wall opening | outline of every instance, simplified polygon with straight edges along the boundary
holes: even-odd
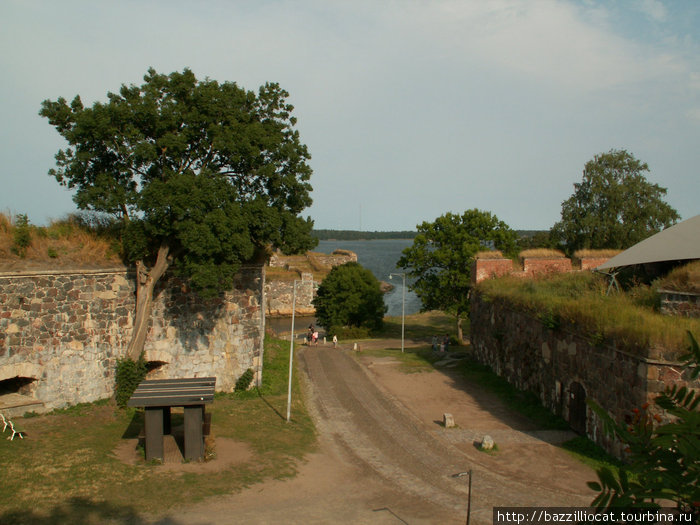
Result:
[[[34,384],[37,378],[15,376],[11,378],[0,380],[0,396],[4,396],[13,394],[17,394],[25,396],[32,396],[36,385]]]
[[[586,435],[587,419],[586,390],[579,382],[574,382],[570,385],[569,392],[569,424],[574,431],[582,435]]]
[[[148,361],[146,365],[147,372],[147,376],[158,376],[163,366],[169,363],[162,361]]]

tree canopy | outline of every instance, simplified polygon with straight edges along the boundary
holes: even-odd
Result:
[[[461,320],[469,312],[469,301],[468,296],[471,286],[471,265],[474,254],[490,246],[509,255],[515,250],[516,234],[510,227],[489,212],[471,208],[460,215],[449,213],[437,218],[434,222],[425,222],[417,226],[418,233],[412,245],[404,251],[396,266],[405,269],[414,282],[411,287],[421,300],[423,310],[442,310],[456,316],[458,325],[458,337],[461,337]]]
[[[561,221],[553,226],[552,235],[570,252],[580,249],[625,249],[675,223],[679,218],[678,213],[662,199],[667,190],[656,184],[648,182],[643,172],[649,172],[648,164],[641,162],[625,150],[611,150],[610,152],[597,155],[584,166],[582,182],[574,184],[574,194],[562,203]]]
[[[49,172],[59,183],[75,191],[74,198],[78,208],[110,214],[122,220],[122,240],[127,259],[136,264],[138,272],[137,311],[134,331],[140,342],[130,344],[129,353],[136,358],[145,338],[145,326],[139,314],[149,314],[154,284],[171,265],[204,295],[212,295],[230,287],[243,262],[263,257],[270,245],[289,253],[311,249],[317,242],[311,238],[312,221],[298,216],[311,202],[309,152],[299,137],[287,92],[274,83],[264,84],[256,94],[230,82],[219,83],[209,79],[199,81],[189,69],[163,76],[150,68],[141,86],[123,85],[118,93],[108,93],[106,102],[97,102],[86,108],[78,95],[69,104],[64,98],[43,101],[41,112],[70,145],[56,154],[57,167]]]
[[[381,328],[386,310],[379,282],[370,270],[366,269],[356,262],[349,262],[342,265],[334,267],[325,278],[319,287],[313,303],[316,309],[316,316],[320,324],[330,330],[345,327],[363,327],[371,329]]]

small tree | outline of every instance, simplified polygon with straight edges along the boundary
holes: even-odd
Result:
[[[625,150],[613,150],[596,156],[584,166],[582,182],[574,184],[575,191],[571,197],[562,203],[561,220],[552,227],[552,235],[570,254],[579,249],[625,249],[675,223],[679,218],[678,213],[661,198],[667,193],[665,188],[647,181],[644,175],[649,169],[647,164],[641,162]]]
[[[14,233],[12,251],[24,259],[27,249],[31,244],[31,230],[27,214],[17,214],[15,217]]]
[[[414,240],[413,245],[403,251],[403,255],[397,263],[398,267],[408,270],[407,274],[416,280],[411,287],[421,300],[423,311],[434,310],[442,310],[455,316],[457,323],[457,332],[459,340],[463,339],[461,321],[468,314],[470,306],[468,297],[471,286],[471,265],[474,255],[486,246],[499,250],[506,254],[512,254],[515,248],[516,234],[503,222],[489,212],[472,209],[460,215],[448,213],[438,218],[433,223],[425,222],[417,227],[418,233]]]
[[[592,408],[602,421],[606,432],[619,438],[627,446],[628,464],[620,469],[618,476],[608,467],[602,467],[597,471],[599,482],[588,482],[589,487],[599,493],[591,505],[602,510],[617,508],[659,508],[662,501],[673,501],[679,510],[694,514],[694,523],[700,518],[700,413],[698,409],[700,397],[692,390],[674,385],[656,398],[655,403],[673,419],[665,424],[659,414],[651,414],[646,405],[634,411],[634,418],[630,424],[618,424],[598,405],[590,403]],[[700,374],[700,349],[696,340],[689,331],[690,352],[681,359],[686,359],[685,366],[691,379],[696,379]]]
[[[340,266],[335,266],[322,282],[313,303],[316,309],[316,316],[320,324],[328,329],[336,329],[342,327],[365,327],[371,329],[381,328],[386,310],[379,282],[370,270],[363,268],[358,262],[349,262]]]

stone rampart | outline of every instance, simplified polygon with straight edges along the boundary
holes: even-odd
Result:
[[[283,317],[292,316],[293,310],[293,302],[296,310],[295,315],[310,316],[315,314],[315,308],[311,302],[315,296],[315,291],[320,283],[313,281],[313,275],[309,273],[304,273],[301,280],[297,280],[296,285],[296,299],[294,302],[294,281],[285,281],[279,280],[267,281],[265,285],[266,303],[266,315],[274,317]]]
[[[310,282],[314,277],[312,271],[319,275],[325,275],[334,267],[350,262],[357,262],[357,254],[351,251],[339,249],[330,254],[308,252],[302,256],[284,256],[277,253],[272,256],[269,263],[269,267],[282,267],[294,272],[287,278],[282,278],[268,280],[265,285],[266,303],[266,315],[273,317],[286,317],[292,315],[294,292],[294,280],[297,279],[297,286],[295,307],[296,315],[311,316],[315,314],[315,308],[312,303],[317,288],[321,281],[315,281],[313,286],[306,284],[302,285],[301,282]]]
[[[533,315],[512,307],[500,299],[486,300],[477,292],[473,292],[471,303],[471,342],[476,358],[518,388],[535,393],[545,407],[569,422],[574,430],[586,435],[613,454],[621,456],[620,444],[604,435],[598,418],[584,402],[591,398],[617,421],[627,421],[634,410],[653,400],[669,384],[687,385],[692,388],[700,389],[700,380],[691,381],[679,363],[662,358],[663,352],[649,351],[642,355],[636,355],[608,345],[596,345],[572,326],[562,326],[555,330],[549,329]]]
[[[32,381],[22,389],[43,403],[47,409],[110,397],[113,392],[116,360],[124,355],[132,331],[135,302],[134,276],[124,268],[97,271],[0,273],[0,381],[16,378]],[[263,266],[252,266],[241,269],[233,289],[214,299],[203,300],[176,279],[167,279],[157,287],[148,337],[145,346],[145,357],[155,368],[148,377],[164,378],[217,376],[217,391],[232,391],[239,376],[248,368],[256,370],[258,380],[263,349],[264,311],[261,295],[264,281]]]

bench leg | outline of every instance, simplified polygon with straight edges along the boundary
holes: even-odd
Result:
[[[162,407],[145,407],[145,443],[146,461],[150,461],[155,459],[164,460],[163,431],[164,416]]]
[[[203,419],[203,406],[184,406],[184,438],[185,460],[197,460],[203,458],[204,454],[204,444],[202,427]]]

